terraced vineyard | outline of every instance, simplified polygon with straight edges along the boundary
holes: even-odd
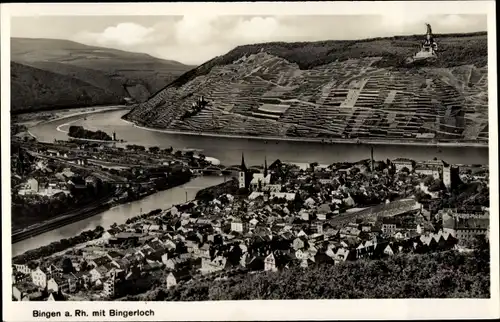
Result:
[[[469,64],[452,67],[432,66],[416,68],[404,68],[396,66],[380,67],[388,64],[385,57],[362,57],[331,62],[306,69],[282,57],[273,55],[262,49],[256,53],[246,54],[227,64],[214,64],[209,68],[203,65],[193,71],[208,69],[193,76],[193,72],[160,91],[146,102],[133,109],[125,118],[144,126],[181,131],[260,136],[332,138],[361,138],[455,141],[474,140],[488,142],[488,116],[487,67]],[[201,95],[208,101],[208,106],[189,118],[180,118]]]

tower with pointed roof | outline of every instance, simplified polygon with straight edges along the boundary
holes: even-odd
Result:
[[[264,177],[267,177],[268,173],[267,160],[266,156],[265,158],[264,167]]]
[[[239,175],[239,188],[247,188],[248,186],[248,179],[249,175],[248,174],[248,170],[246,166],[244,158],[244,154],[242,152],[242,158]]]

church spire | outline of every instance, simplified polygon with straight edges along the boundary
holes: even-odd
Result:
[[[267,160],[266,156],[265,158],[264,169],[264,177],[267,177],[268,173]]]
[[[244,157],[244,153],[242,153],[241,169],[242,171],[246,171],[247,169],[245,163]]]

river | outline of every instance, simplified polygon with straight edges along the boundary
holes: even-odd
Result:
[[[286,162],[307,163],[315,161],[324,164],[343,161],[356,161],[370,158],[370,146],[351,144],[326,144],[306,142],[278,141],[267,141],[252,139],[241,139],[205,137],[157,132],[140,129],[120,119],[127,110],[116,110],[81,116],[76,116],[35,125],[30,131],[40,141],[51,142],[55,139],[63,140],[68,139],[66,132],[69,124],[82,126],[92,130],[99,129],[108,133],[116,132],[117,138],[125,140],[127,144],[138,144],[146,146],[172,147],[176,149],[196,149],[206,155],[217,159],[226,166],[240,164],[242,152],[248,165],[262,165],[266,157],[269,163],[277,159]],[[202,188],[221,183],[223,179],[219,177],[199,177],[182,186],[157,193],[141,200],[118,206],[98,215],[20,242],[13,245],[13,256],[57,240],[74,236],[85,230],[92,229],[98,225],[108,227],[115,222],[122,223],[127,219],[140,214],[141,208],[144,213],[157,208],[166,208],[185,201],[187,191],[189,200],[195,197],[196,192]],[[384,145],[375,145],[374,150],[374,160],[394,159],[400,157],[418,160],[428,160],[435,157],[456,164],[488,164],[488,148],[468,147],[439,147]]]
[[[94,216],[36,236],[32,238],[21,241],[12,245],[12,256],[18,255],[30,250],[64,238],[74,237],[84,231],[92,229],[99,225],[105,228],[109,227],[114,223],[120,224],[125,222],[129,218],[139,215],[150,211],[159,208],[164,209],[186,201],[186,192],[188,200],[192,200],[198,191],[206,187],[216,185],[223,182],[223,177],[215,177],[197,177],[185,184],[174,188],[156,193],[143,199],[114,207],[100,214]]]
[[[308,163],[314,161],[324,164],[343,161],[357,161],[370,158],[370,146],[343,143],[325,144],[310,142],[276,141],[266,141],[254,139],[243,139],[208,137],[189,135],[171,134],[141,129],[121,120],[121,116],[128,112],[124,110],[116,110],[89,115],[85,117],[77,116],[38,125],[29,131],[41,141],[51,142],[55,139],[67,139],[66,128],[65,124],[80,125],[92,130],[100,129],[108,133],[116,132],[117,138],[125,140],[127,144],[138,144],[146,146],[158,146],[162,148],[172,147],[176,149],[194,149],[201,150],[204,155],[218,159],[223,164],[227,166],[241,164],[241,154],[244,153],[247,165],[262,165],[265,157],[269,163],[279,158],[282,162]],[[428,160],[436,157],[450,163],[457,164],[488,164],[488,147],[454,147],[446,146],[440,147],[426,146],[374,145],[374,160],[394,159],[399,157],[410,158],[416,160]],[[60,126],[60,132],[56,129]]]

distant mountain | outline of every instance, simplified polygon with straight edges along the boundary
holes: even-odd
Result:
[[[270,43],[241,46],[222,56],[217,57],[187,72],[158,92],[146,102],[139,105],[124,117],[143,126],[172,130],[241,135],[286,137],[412,139],[416,138],[446,140],[487,140],[487,33],[435,35],[439,47],[438,60],[431,65],[418,67],[405,65],[405,60],[419,51],[423,36],[405,36],[354,41],[334,41],[287,43]],[[192,104],[202,96],[208,101],[208,105],[201,109]]]
[[[62,75],[33,67],[11,62],[11,106],[13,112],[29,112],[47,109],[58,108],[79,107],[109,104],[118,104],[122,101],[123,97],[110,90],[105,89],[72,77]]]
[[[158,59],[149,55],[86,45],[66,40],[46,39],[11,38],[11,61],[24,65],[80,80],[99,88],[104,92],[112,92],[116,96],[122,98],[129,97],[139,102],[143,102],[153,93],[157,91],[183,73],[192,68],[175,61]],[[12,110],[15,111],[21,108],[26,111],[25,107],[12,106]],[[110,101],[104,104],[114,103]],[[75,105],[81,105],[77,101]]]

